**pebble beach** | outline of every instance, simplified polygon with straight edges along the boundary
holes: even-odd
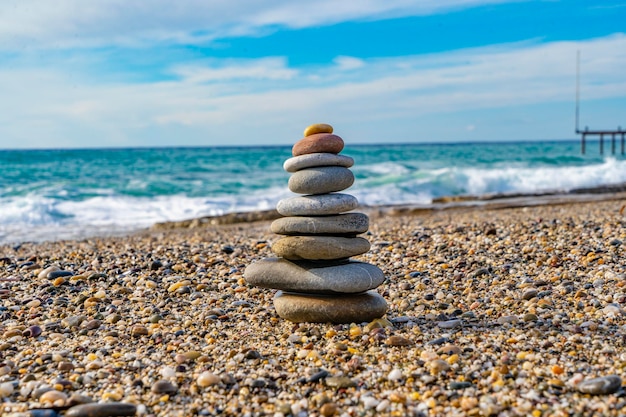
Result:
[[[410,416],[617,416],[626,414],[626,392],[622,387],[626,366],[626,226],[625,199],[498,209],[465,208],[397,215],[371,215],[369,231],[362,235],[371,242],[371,251],[354,258],[380,267],[387,278],[377,290],[390,306],[384,317],[372,321],[337,325],[321,323],[292,323],[278,317],[271,301],[276,291],[247,286],[242,271],[253,262],[271,256],[271,244],[279,238],[270,232],[269,221],[221,225],[193,223],[193,227],[149,230],[127,236],[0,246],[0,391],[2,415],[14,417],[111,416],[358,416],[381,415]]]

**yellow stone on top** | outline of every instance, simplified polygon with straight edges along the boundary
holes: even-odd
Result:
[[[333,132],[333,128],[332,126],[328,124],[321,123],[319,124],[313,124],[307,127],[304,131],[304,137],[319,133],[331,133]]]

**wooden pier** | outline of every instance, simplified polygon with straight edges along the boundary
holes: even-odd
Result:
[[[581,135],[581,153],[585,155],[587,136],[597,137],[599,142],[599,148],[600,154],[604,154],[604,140],[605,136],[611,138],[611,154],[615,155],[616,151],[616,143],[617,137],[620,137],[620,151],[621,155],[625,155],[625,144],[626,130],[623,130],[620,126],[615,130],[590,130],[586,127],[585,130],[580,130],[576,129],[576,133]]]

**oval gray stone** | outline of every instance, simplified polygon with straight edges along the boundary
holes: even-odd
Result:
[[[606,376],[585,380],[581,382],[577,385],[577,388],[580,392],[595,395],[602,395],[611,394],[617,392],[621,388],[622,382],[621,378],[617,375],[610,375]]]
[[[273,244],[271,248],[276,255],[290,260],[331,260],[347,258],[365,253],[370,250],[370,244],[368,240],[360,237],[313,236],[288,236],[280,239]]]
[[[293,197],[279,201],[276,208],[279,213],[284,216],[310,216],[333,215],[352,210],[357,208],[359,204],[357,199],[353,196],[348,194],[334,193],[329,194],[304,196]]]
[[[178,389],[177,385],[167,380],[159,380],[152,385],[151,390],[153,393],[160,394],[172,394],[176,393]]]
[[[136,407],[134,404],[126,403],[113,402],[111,403],[92,403],[79,405],[69,408],[65,414],[68,417],[105,417],[128,416],[136,416]]]
[[[381,295],[374,291],[369,291],[364,293],[348,295],[338,295],[334,296],[326,295],[296,294],[279,291],[274,298],[274,307],[281,318],[294,322],[341,323],[357,323],[374,320],[383,316],[387,310],[387,303]]]
[[[275,220],[271,225],[271,231],[276,234],[285,235],[354,235],[366,232],[369,226],[369,220],[368,216],[362,213],[349,213],[332,216],[316,217],[285,217]]]
[[[293,173],[306,168],[324,166],[339,166],[348,168],[354,165],[354,159],[348,156],[329,153],[312,153],[290,158],[284,162],[283,167],[285,171]]]
[[[325,263],[302,261],[291,261],[281,258],[266,258],[253,263],[244,270],[244,277],[248,284],[260,287],[296,292],[323,294],[358,293],[376,288],[382,284],[385,278],[383,271],[374,265],[356,261],[350,261]]]
[[[438,327],[442,328],[443,329],[451,329],[456,327],[460,327],[462,325],[462,321],[458,319],[451,319],[453,320],[442,321],[438,322]]]
[[[303,194],[323,194],[340,191],[348,188],[353,184],[355,179],[353,174],[348,168],[336,166],[323,166],[319,167],[314,167],[301,170],[291,175],[288,184],[289,189],[294,193]]]

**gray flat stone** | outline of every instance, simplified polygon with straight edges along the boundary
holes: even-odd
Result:
[[[273,244],[271,249],[277,256],[292,260],[332,260],[346,258],[359,255],[367,252],[370,248],[369,240],[359,237],[314,236],[288,236],[280,239]]]
[[[388,308],[385,299],[374,291],[359,294],[334,296],[287,293],[280,291],[274,297],[274,305],[278,315],[282,318],[293,322],[346,323],[371,321],[384,315]]]
[[[275,220],[271,225],[271,231],[276,234],[285,235],[354,235],[366,232],[369,226],[369,220],[368,216],[362,213],[349,213],[332,216],[316,217],[285,217]]]
[[[69,408],[65,414],[68,417],[104,417],[127,416],[136,416],[136,407],[134,404],[126,403],[119,403],[113,402],[111,403],[94,403],[79,405]]]
[[[385,278],[384,273],[374,265],[357,261],[331,262],[327,263],[303,261],[291,261],[281,258],[266,258],[253,263],[244,270],[244,277],[249,285],[295,292],[323,294],[337,294],[358,293],[376,288],[382,284]]]
[[[450,329],[462,326],[462,321],[458,319],[451,319],[453,320],[442,321],[438,322],[438,327],[439,327],[443,329]]]
[[[354,165],[354,159],[348,156],[329,153],[312,153],[290,158],[284,162],[283,167],[285,171],[293,173],[306,168],[324,166],[339,166],[348,168]]]
[[[309,168],[298,171],[291,175],[288,184],[289,189],[294,193],[303,194],[323,194],[341,191],[348,188],[353,184],[355,179],[353,174],[348,168],[337,166],[322,166]]]
[[[353,195],[338,193],[330,193],[332,194],[302,196],[289,198],[279,201],[276,208],[279,213],[284,216],[310,216],[333,215],[352,210],[357,208],[359,204],[357,199]]]
[[[581,382],[577,385],[577,388],[580,392],[595,395],[605,395],[614,393],[621,389],[622,381],[619,375],[609,375],[592,379],[588,379]]]

